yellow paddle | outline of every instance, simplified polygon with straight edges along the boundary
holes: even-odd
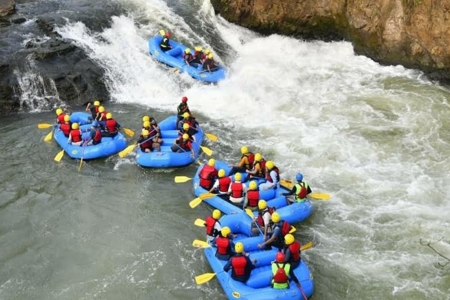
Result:
[[[325,193],[312,193],[307,196],[309,197],[318,200],[330,200],[330,195]],[[291,181],[282,179],[281,181],[280,179],[280,184],[284,187],[290,189],[294,186],[294,183]]]
[[[206,193],[201,195],[197,198],[196,198],[189,202],[189,206],[192,208],[194,208],[201,204],[202,201],[206,199],[212,198],[213,197],[217,195],[215,194],[210,193]]]
[[[44,123],[40,123],[37,125],[39,129],[47,129],[53,127],[53,126],[52,124]]]
[[[127,128],[124,128],[123,127],[124,131],[128,136],[133,137],[135,133],[134,132],[133,130]]]
[[[254,217],[254,215],[252,211],[248,208],[246,208],[245,211],[247,214],[248,215],[253,219]],[[289,233],[293,233],[297,230],[296,229],[295,227],[291,225],[291,229],[290,229]]]
[[[212,141],[216,142],[218,141],[218,137],[217,136],[210,133],[205,133],[205,136]]]
[[[57,154],[54,159],[56,162],[60,162],[63,157],[65,151],[64,149],[59,152]]]
[[[183,183],[188,181],[192,179],[191,177],[183,176],[175,176],[174,180],[176,184],[177,183]]]
[[[199,248],[206,248],[211,247],[211,245],[204,241],[200,240],[197,240],[197,239],[193,241],[192,246]]]
[[[205,221],[201,219],[199,219],[199,218],[195,220],[194,225],[198,226],[199,227],[205,227]]]
[[[172,71],[175,73],[179,71],[179,68],[177,67]]]
[[[209,156],[212,156],[213,153],[212,150],[207,147],[203,146],[200,146],[204,153]]]
[[[219,273],[205,273],[195,277],[195,279],[196,283],[200,285],[209,281],[217,275]],[[210,247],[211,246],[207,243],[203,241],[197,240],[196,239],[193,243],[194,246],[198,247],[200,247],[196,244],[204,246],[204,244],[208,245],[206,247]],[[304,250],[310,249],[313,245],[313,243],[312,241],[301,247],[302,252]],[[206,248],[205,247],[201,247],[204,248]]]
[[[128,155],[134,150],[137,145],[135,144],[133,145],[127,146],[125,149],[120,152],[119,153],[119,157],[122,158]]]
[[[44,139],[45,142],[50,142],[52,140],[53,134],[53,130],[47,134]]]

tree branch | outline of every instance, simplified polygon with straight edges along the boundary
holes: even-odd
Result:
[[[450,259],[437,251],[437,250],[433,248],[432,244],[438,243],[439,242],[443,240],[443,237],[437,241],[433,242],[423,242],[421,238],[420,240],[420,244],[423,246],[428,246],[430,248],[437,254],[446,260],[448,261],[444,264],[439,263],[437,264],[441,267],[444,267],[448,265],[450,263]]]

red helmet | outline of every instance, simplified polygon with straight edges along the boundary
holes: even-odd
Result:
[[[285,254],[281,252],[277,252],[276,257],[276,262],[282,263],[283,261],[284,263],[285,255]]]
[[[189,99],[185,96],[183,97],[182,98],[182,102],[187,102],[188,100]]]
[[[167,37],[171,37],[171,32],[167,32],[166,35]]]

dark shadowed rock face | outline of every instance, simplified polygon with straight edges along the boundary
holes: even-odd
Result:
[[[230,21],[265,34],[278,33],[309,39],[319,39],[326,40],[345,39],[352,42],[357,53],[365,55],[383,64],[401,64],[407,67],[421,69],[432,79],[436,79],[446,83],[450,83],[450,19],[450,0],[329,0],[325,1],[307,0],[298,1],[290,0],[211,0],[216,12]]]

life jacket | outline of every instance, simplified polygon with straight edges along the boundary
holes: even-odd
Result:
[[[259,164],[260,167],[256,174],[255,174],[256,176],[264,178],[265,176],[265,170],[266,160],[262,159],[262,160],[257,162],[255,161],[253,165],[253,169],[254,168]]]
[[[183,126],[186,122],[189,126],[189,127],[196,128],[194,124],[191,119],[192,118],[187,118],[189,119],[184,119],[183,124],[182,124]],[[182,128],[182,126],[180,127]]]
[[[189,139],[186,141],[185,142],[182,138],[179,143],[180,148],[184,149],[182,150],[190,151],[192,146],[190,141],[189,140]]]
[[[294,243],[293,243],[287,247],[290,250],[291,254],[291,262],[298,262],[300,259],[301,250],[301,246],[299,242],[298,241],[294,241]]]
[[[235,182],[231,183],[231,197],[236,198],[240,198],[244,196],[243,184],[240,182]]]
[[[198,62],[200,62],[204,59],[204,55],[202,51],[195,51],[194,56],[194,60]]]
[[[104,112],[100,114],[99,121],[107,121],[106,117],[107,113],[105,110]]]
[[[101,142],[102,136],[101,131],[98,129],[96,129],[95,132],[95,134],[93,138],[93,141],[97,144]]]
[[[267,181],[272,183],[273,181],[271,176],[270,175],[271,171],[275,171],[276,173],[277,180],[278,182],[280,181],[279,170],[275,165],[274,168],[272,170],[268,170],[267,174],[266,175],[266,179]]]
[[[60,126],[61,131],[63,132],[66,137],[68,137],[71,130],[71,128],[70,124],[66,123],[62,124]]]
[[[225,237],[220,236],[216,238],[217,252],[222,255],[227,255],[231,254],[231,244],[229,238],[225,238]]]
[[[82,139],[82,134],[81,130],[77,129],[78,130],[71,130],[70,135],[71,133],[72,141],[73,142],[80,142]]]
[[[114,119],[110,119],[106,121],[106,128],[108,132],[117,132],[116,125],[117,127],[117,123]]]
[[[264,222],[263,217],[266,212],[270,212],[269,213],[271,216],[275,210],[276,212],[276,208],[274,207],[269,207],[260,212],[260,211],[258,212],[257,221],[260,226],[264,226]]]
[[[308,184],[305,182],[300,182],[302,183],[297,183],[295,186],[296,190],[295,193],[295,200],[298,202],[302,202],[305,200],[308,193]]]
[[[273,264],[272,262],[272,272],[273,276],[272,283],[272,287],[276,289],[284,289],[289,287],[289,279],[288,275],[290,271],[290,264],[286,263],[287,264],[281,264],[281,266],[278,262],[274,262]]]
[[[211,185],[215,177],[216,174],[217,176],[217,172],[215,168],[211,166],[207,165],[205,165],[202,169],[199,174],[200,180],[200,186],[207,188]]]
[[[279,227],[281,231],[281,236],[278,236],[277,238],[279,243],[283,244],[284,238],[285,235],[288,234],[291,228],[291,226],[289,222],[285,221],[280,221],[281,225],[279,224],[277,224],[277,225],[271,222],[271,224],[274,231],[276,227]]]
[[[246,154],[242,155],[241,160],[245,157],[247,157],[247,163],[245,164],[245,168],[248,170],[250,170],[251,166],[253,166],[254,160],[254,155],[255,157],[254,153],[250,152],[249,152]]]
[[[228,192],[229,187],[231,182],[231,178],[229,177],[224,177],[219,179],[219,188],[218,186],[219,192],[225,193]]]
[[[151,125],[149,129],[150,129],[149,132],[149,137],[152,137],[157,135],[158,134],[158,130],[157,127],[156,127],[152,125]]]
[[[217,220],[210,216],[208,217],[207,217],[205,221],[206,225],[206,233],[207,235],[215,237],[219,235],[219,231],[216,231],[218,230],[214,228],[216,223],[218,222]]]
[[[146,150],[144,149],[148,149],[152,150],[152,146],[153,142],[152,139],[146,138],[147,140],[141,143],[140,146],[141,150],[144,151]]]
[[[258,206],[258,202],[260,198],[260,194],[258,190],[251,190],[247,192],[248,204],[248,206],[252,207],[256,207]]]
[[[193,142],[194,140],[193,136],[189,134],[189,130],[185,131],[184,130],[180,130],[178,133],[178,137],[177,138],[178,140],[182,140],[182,136],[185,134],[188,134],[189,136],[189,141]]]
[[[163,49],[168,49],[170,45],[169,43],[169,39],[165,36],[164,36],[160,44],[160,47]]]
[[[57,116],[57,119],[59,124],[63,124],[65,123],[64,118],[66,114],[65,113],[61,113],[61,114]]]
[[[236,276],[244,276],[245,274],[246,267],[247,263],[247,259],[242,255],[238,255],[234,257],[233,256],[231,263],[233,269]]]
[[[187,103],[181,102],[183,103],[180,103],[177,110],[178,110],[178,115],[181,116],[186,112],[189,112],[189,109]]]
[[[187,61],[188,62],[189,62],[193,59],[193,55],[191,53],[187,54],[188,53],[183,53],[183,59]]]

